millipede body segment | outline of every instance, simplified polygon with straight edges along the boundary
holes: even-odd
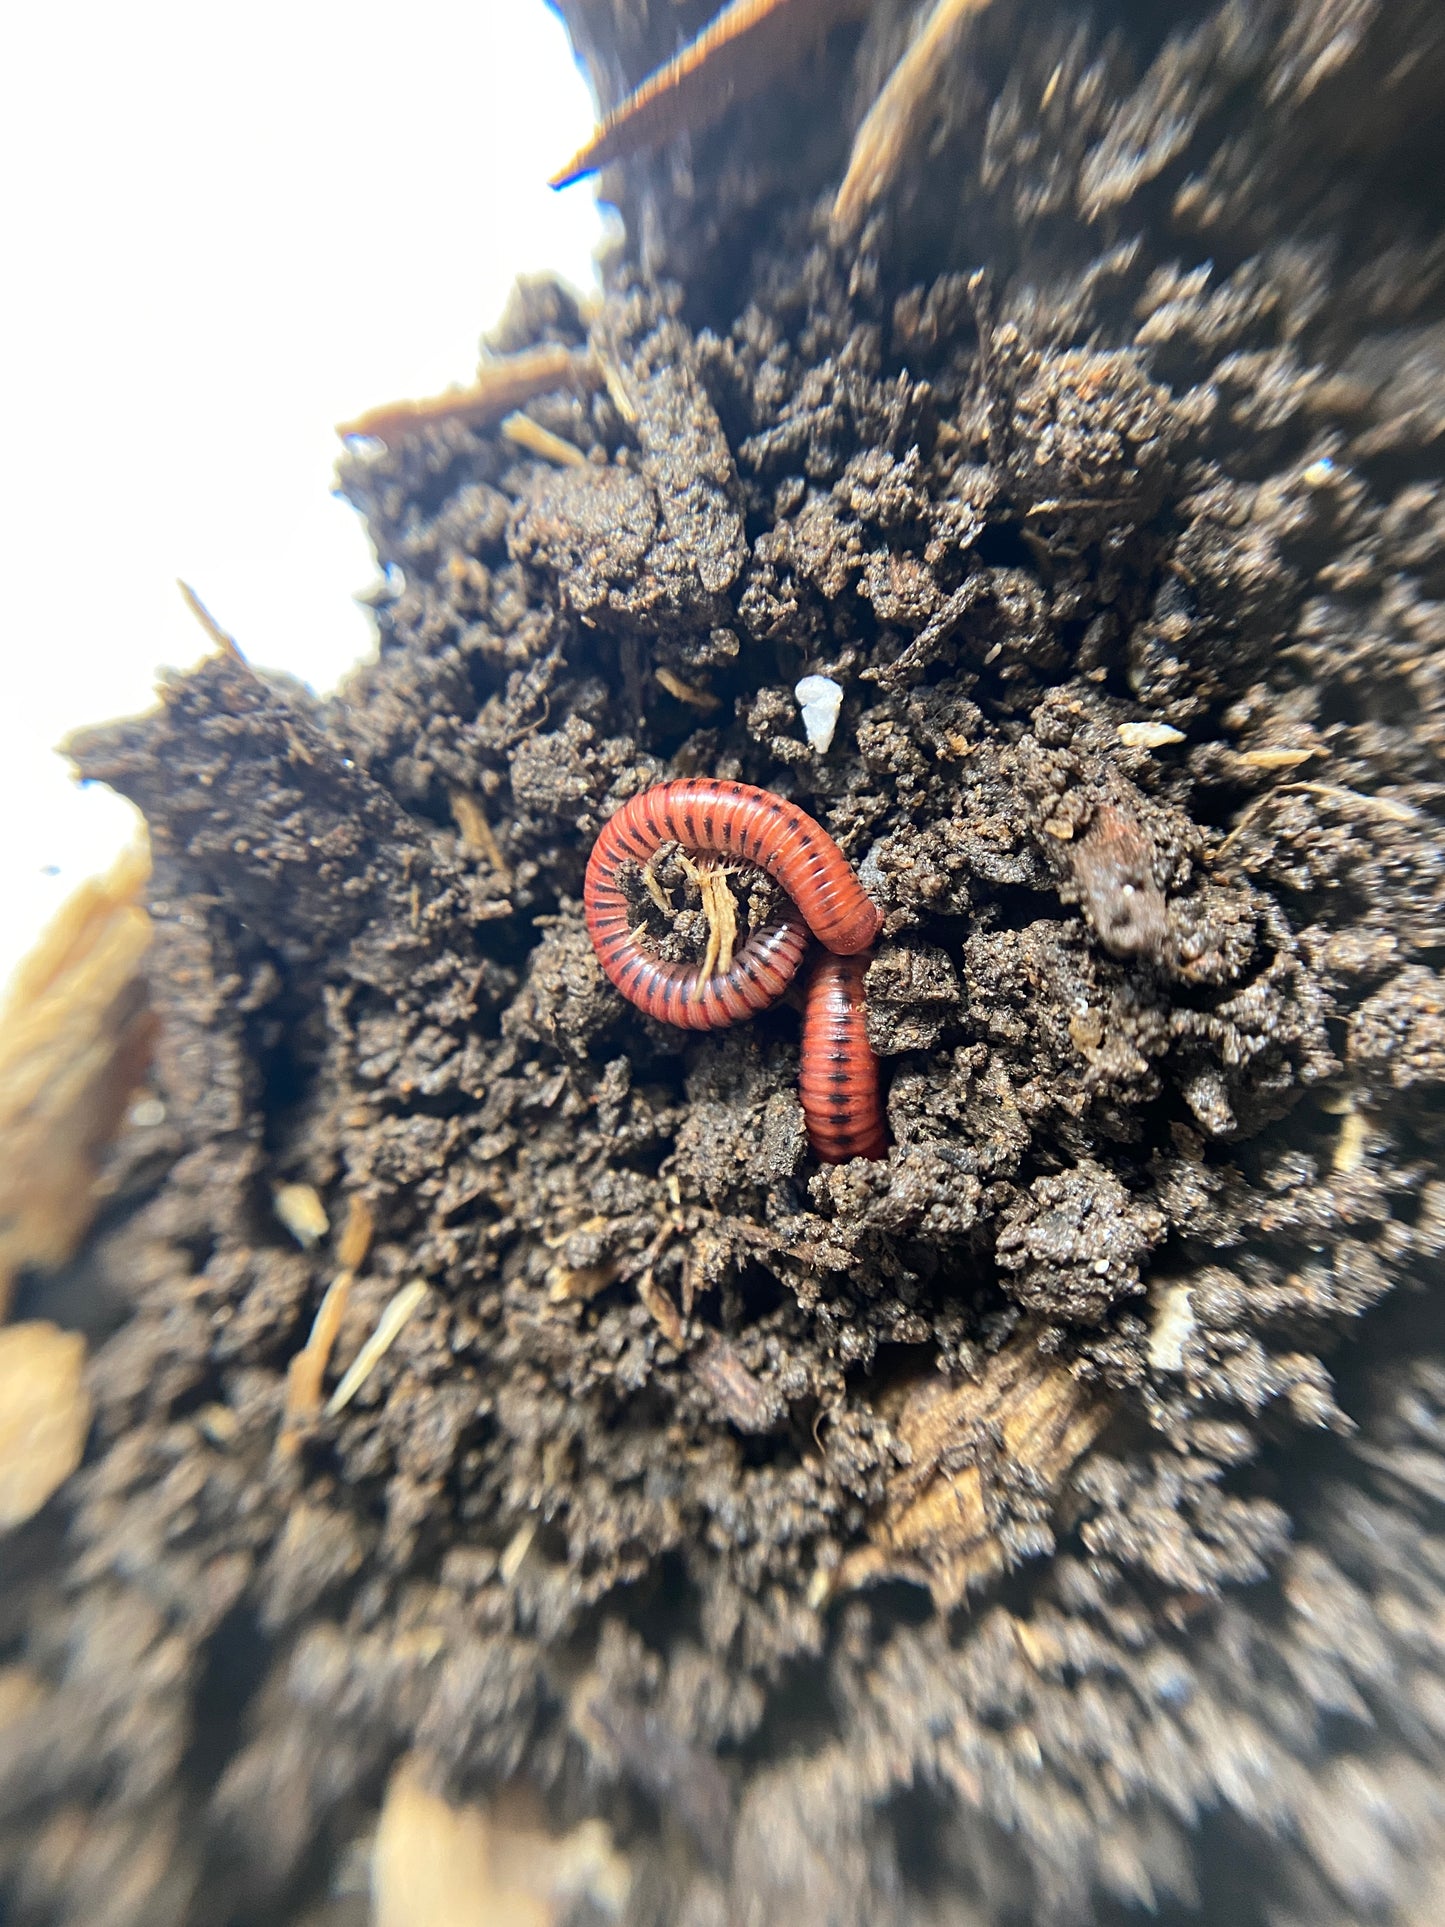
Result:
[[[887,1154],[878,1070],[863,1024],[863,955],[881,929],[882,915],[863,890],[843,853],[818,823],[795,805],[753,786],[691,777],[655,787],[635,796],[604,825],[589,859],[584,886],[585,922],[606,977],[629,1001],[659,1021],[696,1029],[721,1028],[763,1011],[783,994],[805,957],[811,932],[829,952],[809,979],[799,1084],[811,1142],[825,1162]],[[791,900],[782,913],[748,937],[726,969],[703,979],[700,967],[665,963],[654,955],[634,926],[622,875],[629,864],[644,865],[670,841],[693,853],[707,853],[752,863],[772,876]]]
[[[805,1002],[800,1059],[800,1095],[810,1142],[821,1160],[840,1163],[855,1157],[878,1160],[887,1156],[887,1145],[878,1062],[866,1035],[864,981],[868,960],[864,955],[842,957],[823,952],[810,971]]]

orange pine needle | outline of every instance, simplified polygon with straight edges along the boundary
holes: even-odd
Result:
[[[701,33],[640,84],[602,123],[591,139],[548,183],[558,190],[612,162],[664,141],[685,130],[700,131],[721,116],[733,99],[754,92],[837,20],[863,13],[872,0],[730,0]]]
[[[493,425],[538,396],[566,388],[580,390],[594,388],[602,378],[590,354],[557,344],[547,344],[482,364],[473,385],[421,400],[403,400],[377,407],[336,429],[341,437],[364,436],[390,444],[429,425],[449,420],[481,427]]]

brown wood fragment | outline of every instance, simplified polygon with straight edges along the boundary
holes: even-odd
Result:
[[[891,187],[933,108],[936,88],[945,67],[958,49],[970,20],[988,4],[988,0],[939,0],[893,71],[856,134],[848,167],[834,202],[831,221],[836,239],[846,239],[857,232],[875,204]]]
[[[1085,835],[1070,848],[1069,859],[1078,896],[1092,928],[1109,952],[1118,957],[1158,957],[1163,953],[1168,936],[1167,901],[1154,879],[1155,848],[1132,813],[1111,802],[1097,806]]]
[[[736,99],[744,98],[777,77],[780,67],[801,55],[811,40],[820,39],[834,22],[864,13],[872,0],[730,0],[700,34],[642,82],[601,124],[587,144],[549,181],[552,188],[562,188],[616,160],[624,159],[686,131],[698,132],[715,122]]]
[[[314,1320],[306,1345],[290,1361],[287,1372],[282,1427],[277,1446],[283,1456],[292,1457],[299,1447],[301,1430],[318,1416],[321,1406],[321,1391],[330,1356],[346,1312],[355,1278],[368,1253],[375,1223],[370,1208],[359,1195],[349,1200],[347,1217],[338,1241],[337,1254],[342,1268],[329,1285]]]
[[[482,856],[496,873],[504,887],[510,887],[512,875],[490,823],[476,800],[463,790],[452,791],[450,799],[453,815],[465,847],[474,854]]]
[[[720,699],[710,691],[687,682],[665,666],[654,669],[655,680],[677,700],[706,713],[719,707]]]
[[[989,1361],[978,1379],[955,1384],[937,1373],[908,1384],[887,1414],[912,1461],[892,1478],[884,1507],[869,1529],[872,1542],[843,1561],[835,1578],[834,1591],[888,1578],[906,1578],[928,1586],[940,1611],[962,1602],[969,1588],[1012,1563],[999,1529],[1008,1522],[1007,1498],[1011,1487],[1028,1492],[1035,1506],[1056,1497],[1072,1467],[1098,1436],[1110,1416],[1110,1404],[1091,1388],[1080,1384],[1057,1358],[1040,1352],[1035,1333],[1026,1330]]]
[[[751,1435],[765,1434],[777,1428],[784,1416],[784,1405],[776,1390],[760,1381],[741,1359],[731,1341],[714,1332],[691,1354],[688,1361],[693,1374],[708,1391],[724,1416],[741,1432]]]
[[[544,345],[482,363],[471,387],[453,389],[434,397],[383,404],[336,428],[341,437],[364,436],[390,445],[433,424],[454,421],[478,427],[492,426],[539,396],[564,389],[584,393],[596,387],[602,376],[591,354],[556,344]]]

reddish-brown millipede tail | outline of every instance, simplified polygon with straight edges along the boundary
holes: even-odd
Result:
[[[715,1028],[742,1020],[776,1001],[795,974],[807,949],[807,929],[835,953],[864,950],[877,936],[882,916],[858,883],[846,858],[820,825],[794,805],[753,786],[692,777],[657,786],[633,798],[604,825],[589,859],[584,886],[585,918],[596,953],[609,980],[635,1005],[662,1021],[693,1028]],[[664,844],[675,841],[686,850],[742,859],[769,872],[797,907],[746,940],[729,969],[700,984],[696,968],[662,964],[633,936],[630,906],[619,877],[626,863],[645,864]]]
[[[869,960],[866,955],[841,956],[820,955],[809,976],[804,1013],[800,1065],[800,1095],[809,1139],[820,1160],[836,1164],[857,1157],[880,1160],[887,1156],[887,1137],[880,1086],[879,1065],[866,1034],[863,980]]]

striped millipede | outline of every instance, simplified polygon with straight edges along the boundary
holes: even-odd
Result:
[[[815,935],[828,951],[808,977],[800,1068],[800,1090],[810,1142],[826,1163],[887,1154],[877,1061],[866,1038],[862,984],[867,951],[881,929],[882,915],[862,889],[844,855],[822,827],[795,805],[752,786],[690,777],[654,787],[633,798],[604,825],[589,859],[583,891],[587,928],[604,973],[627,1000],[660,1022],[697,1029],[720,1028],[743,1020],[775,1003],[795,976]],[[703,980],[698,966],[664,963],[645,948],[632,926],[631,908],[620,878],[627,863],[643,865],[670,841],[689,851],[741,859],[768,872],[791,900],[768,924],[750,934],[726,969]]]

